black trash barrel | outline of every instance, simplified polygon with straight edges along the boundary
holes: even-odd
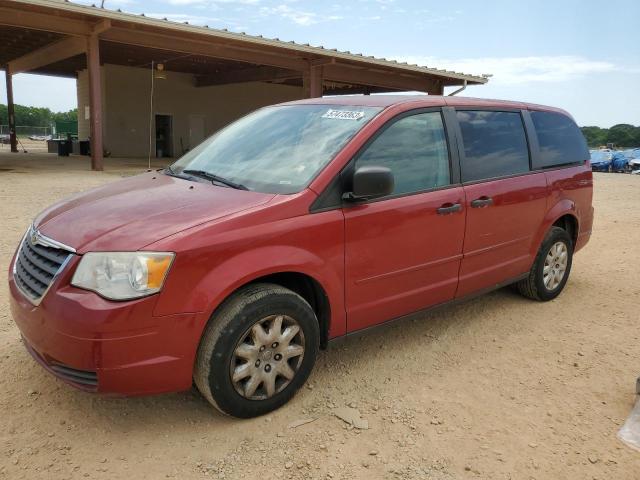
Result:
[[[68,140],[60,140],[58,143],[58,156],[68,156],[71,152],[71,148],[72,146],[70,141]]]

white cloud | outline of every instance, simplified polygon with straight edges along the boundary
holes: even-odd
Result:
[[[252,5],[260,4],[260,0],[167,0],[168,4],[180,6],[191,5],[207,5],[214,8],[218,8],[216,4],[229,4]]]
[[[493,57],[458,59],[443,59],[435,57],[403,57],[398,59],[409,63],[472,74],[492,74],[491,83],[502,85],[514,85],[545,82],[543,83],[568,81],[591,74],[612,72],[624,69],[609,61],[594,60],[579,56],[556,56]]]
[[[172,5],[182,6],[206,4],[208,0],[168,0],[168,3]]]
[[[325,15],[313,12],[296,9],[284,4],[281,4],[275,7],[262,7],[260,11],[263,16],[279,16],[300,26],[309,26],[323,22],[341,20],[343,17],[339,15]]]

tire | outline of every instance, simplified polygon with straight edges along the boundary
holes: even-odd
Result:
[[[565,286],[569,276],[572,264],[573,244],[571,237],[564,229],[554,226],[550,230],[542,243],[528,276],[516,284],[518,290],[524,297],[540,301],[549,301],[555,298],[561,293]],[[561,279],[552,273],[562,271]],[[545,262],[552,264],[545,271]],[[562,261],[562,253],[566,255],[566,261]],[[553,253],[552,248],[558,248]],[[546,278],[544,273],[548,274]]]
[[[249,418],[265,414],[287,403],[306,381],[314,366],[319,347],[319,323],[313,310],[303,298],[294,292],[278,285],[262,283],[250,285],[241,289],[223,303],[214,314],[206,327],[199,346],[194,371],[194,382],[204,397],[222,413],[242,418]]]

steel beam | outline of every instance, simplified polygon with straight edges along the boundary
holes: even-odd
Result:
[[[16,127],[15,120],[15,115],[13,95],[12,82],[12,74],[10,70],[8,64],[5,68],[6,87],[7,99],[8,121],[9,126],[10,144],[10,150],[15,153],[18,152],[17,147]]]
[[[303,74],[299,71],[266,66],[261,66],[200,76],[196,78],[196,86],[201,87],[237,83],[260,82],[301,78]]]
[[[103,170],[103,150],[102,107],[102,94],[99,43],[99,38],[97,33],[88,37],[87,42],[87,63],[89,79],[90,99],[90,127],[91,137],[90,141],[91,159],[91,164],[92,170]]]
[[[9,62],[9,66],[13,74],[23,73],[34,70],[83,53],[87,52],[87,42],[86,38],[76,36],[72,36],[52,43]]]
[[[417,91],[429,93],[438,93],[441,87],[436,80],[430,80],[423,76],[405,75],[394,72],[386,72],[382,70],[355,67],[347,64],[341,64],[337,63],[323,66],[323,74],[325,80],[358,85],[366,85],[406,91]]]
[[[322,97],[323,93],[323,66],[311,66],[309,70],[309,98],[318,98]]]
[[[308,67],[308,63],[303,59],[294,57],[289,53],[281,55],[259,50],[240,47],[220,43],[213,40],[198,40],[182,36],[171,35],[131,29],[127,29],[115,26],[101,34],[101,39],[107,41],[188,54],[199,55],[228,60],[251,63],[255,65],[262,65],[302,71]]]
[[[10,8],[0,7],[0,25],[10,26],[40,30],[69,35],[85,36],[90,34],[92,27],[88,23],[55,15],[44,14],[33,12],[21,11],[15,8]]]

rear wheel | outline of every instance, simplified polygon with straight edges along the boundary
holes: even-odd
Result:
[[[569,234],[563,229],[559,227],[552,227],[541,246],[528,277],[516,284],[520,293],[529,298],[541,301],[548,301],[557,297],[564,288],[568,279],[572,265],[573,243]]]
[[[223,304],[208,324],[199,346],[194,374],[195,383],[202,394],[221,412],[238,417],[252,417],[267,413],[285,404],[305,382],[313,367],[319,346],[319,330],[317,318],[308,303],[297,294],[285,288],[271,284],[255,284],[241,289]]]

